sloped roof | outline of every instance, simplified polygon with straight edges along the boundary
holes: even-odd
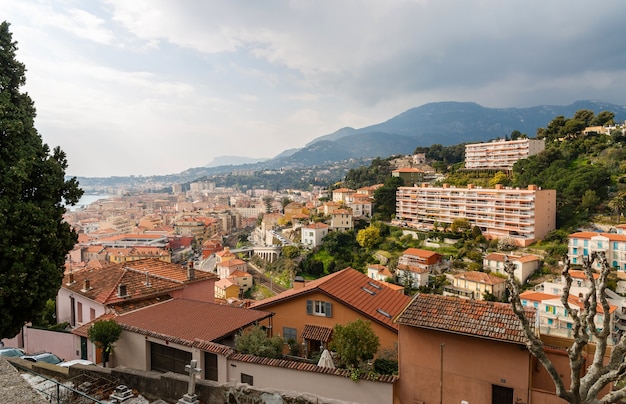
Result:
[[[490,274],[478,271],[468,271],[455,275],[454,278],[459,279],[463,279],[478,283],[489,285],[494,285],[504,283],[506,282],[506,279]]]
[[[465,299],[454,297],[420,293],[416,295],[410,303],[395,319],[398,324],[447,332],[520,344],[525,344],[527,339],[518,318],[509,304]],[[533,330],[535,322],[536,313],[534,309],[526,309],[526,315]]]
[[[251,308],[267,309],[300,296],[316,292],[324,293],[338,302],[387,327],[397,330],[398,326],[393,321],[393,317],[403,309],[411,298],[396,291],[352,268],[348,267],[343,270],[307,283],[302,289],[290,289],[277,295],[252,304]]]
[[[502,262],[504,262],[506,257],[511,261],[528,262],[542,259],[538,256],[533,254],[523,255],[525,256],[519,256],[501,253],[491,253],[487,255],[486,254],[485,259],[488,260]]]
[[[403,253],[403,255],[418,256],[416,257],[428,258],[435,255],[440,255],[440,254],[434,251],[426,250],[415,248],[407,248]]]
[[[164,336],[174,338],[192,343],[196,340],[210,341],[214,342],[238,332],[242,328],[247,327],[273,315],[272,313],[258,310],[248,309],[184,299],[174,299],[115,317],[115,319],[124,329],[145,335]]]
[[[569,235],[568,238],[590,239],[593,237],[599,236],[607,238],[610,241],[626,241],[626,235],[622,234],[611,233],[593,232],[577,232]]]
[[[100,268],[89,268],[73,272],[64,276],[62,287],[73,292],[105,305],[117,304],[124,301],[140,299],[163,294],[175,290],[184,288],[185,284],[213,279],[217,279],[217,275],[207,272],[195,270],[193,280],[187,279],[187,272],[181,265],[169,263],[156,259],[144,259],[110,265]],[[127,297],[121,297],[117,295],[119,285],[126,285]],[[89,283],[90,289],[84,289],[87,279]],[[70,284],[70,276],[74,282]]]

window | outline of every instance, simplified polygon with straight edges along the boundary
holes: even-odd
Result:
[[[572,253],[574,254],[578,254],[578,248],[573,248]]]
[[[585,248],[583,250],[583,256],[585,256],[585,257],[589,255],[588,252],[588,250],[589,249]]]
[[[328,317],[332,317],[332,304],[329,302],[319,301],[307,300],[307,314]]]
[[[296,328],[287,327],[283,327],[283,337],[286,343],[290,340],[298,341],[297,340],[297,332]]]
[[[553,319],[548,319],[548,325],[553,325]]]
[[[533,306],[534,308],[538,308],[538,302],[533,302]]]
[[[245,383],[251,385],[249,386],[253,386],[253,377],[254,376],[243,373],[241,373],[241,383]]]
[[[588,246],[588,240],[584,240],[583,244],[585,248],[586,247]]]
[[[83,321],[82,308],[82,304],[81,302],[77,302],[77,321],[80,323],[84,322]]]

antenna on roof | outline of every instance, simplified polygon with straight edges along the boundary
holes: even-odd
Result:
[[[149,275],[149,271],[147,270],[145,270],[145,274],[146,278],[145,283],[146,286],[151,286],[150,281]]]

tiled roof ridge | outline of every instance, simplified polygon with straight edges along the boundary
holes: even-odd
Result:
[[[120,283],[123,279],[126,273],[126,272],[122,266],[118,268],[106,268],[106,270],[111,270],[111,272],[115,271],[116,269],[120,271],[120,274],[116,281],[112,284],[114,285],[108,293],[104,290],[97,296],[97,300],[103,302],[103,303],[109,301],[111,297],[117,292],[117,288]]]
[[[350,369],[346,369],[322,367],[312,363],[308,363],[289,360],[261,357],[249,354],[238,353],[234,353],[228,357],[229,360],[283,368],[287,368],[292,370],[313,372],[342,377],[350,378],[353,373]],[[377,375],[364,372],[359,375],[359,379],[387,383],[395,383],[399,377],[395,375]]]
[[[144,271],[130,267],[125,267],[122,269],[129,271],[134,272],[138,274],[145,275],[147,271],[149,277],[151,277],[167,281],[175,282],[176,283],[183,284],[186,282],[177,280],[160,275],[159,275],[152,273],[147,269]]]
[[[143,335],[164,340],[170,342],[179,344],[184,346],[193,347],[194,341],[187,340],[169,335],[160,333],[129,325],[119,322],[119,319],[115,319],[118,323],[124,330],[134,332]]]

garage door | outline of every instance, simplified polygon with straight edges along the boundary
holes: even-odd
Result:
[[[188,352],[151,342],[150,344],[151,360],[151,370],[161,372],[173,372],[183,374],[187,374],[185,366],[189,364],[192,358],[191,352]]]

